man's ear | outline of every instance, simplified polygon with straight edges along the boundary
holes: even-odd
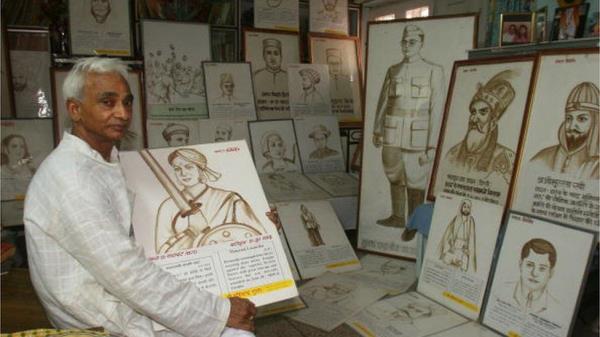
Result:
[[[66,103],[66,107],[68,112],[71,119],[74,123],[79,121],[80,119],[81,121],[81,111],[80,102],[77,101],[72,99],[68,99]]]

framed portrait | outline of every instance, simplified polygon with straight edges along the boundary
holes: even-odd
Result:
[[[327,65],[317,64],[288,64],[288,71],[289,97],[290,112],[292,117],[296,117],[316,115],[331,115],[331,106],[329,73]]]
[[[208,118],[202,62],[211,60],[210,28],[208,24],[166,21],[150,20],[142,20],[142,36],[144,55],[146,102],[149,117],[154,119],[163,118]]]
[[[203,0],[181,1],[136,0],[137,7],[136,11],[138,19],[156,19],[191,22],[198,22],[209,23],[213,25],[226,26],[235,26],[235,22],[237,18],[237,6],[235,0],[223,0],[215,1]]]
[[[96,55],[101,55],[125,57],[133,57],[134,53],[133,49],[132,20],[130,1],[84,0],[68,0],[69,28],[69,33],[71,54],[79,56]]]
[[[294,31],[299,31],[299,0],[255,0],[253,4],[254,12],[254,28],[270,29]]]
[[[586,24],[585,37],[596,37],[600,36],[600,11],[596,11],[589,15],[588,23]]]
[[[309,2],[310,16],[309,14],[310,23],[309,28],[310,32],[339,34],[344,35],[348,35],[349,30],[348,9],[348,0],[310,0]]]
[[[2,119],[7,118],[13,118],[15,115],[14,100],[12,84],[12,75],[8,47],[5,21],[4,18],[0,24],[0,45],[2,49],[1,54],[1,67],[0,71],[1,81],[1,95],[2,99],[0,100],[1,108],[0,115]]]
[[[1,129],[1,163],[0,167],[2,188],[1,191],[1,200],[24,200],[28,185],[38,167],[45,158],[54,148],[52,120],[46,119],[7,119],[0,121]]]
[[[587,15],[590,4],[587,2],[581,4],[572,6],[556,8],[552,25],[552,40],[568,40],[583,37],[586,23]]]
[[[300,47],[298,34],[293,32],[266,30],[244,29],[244,60],[251,63],[252,67],[258,118],[263,119],[278,119],[290,117],[287,65],[294,63],[300,63]]]
[[[248,128],[248,122],[247,118],[238,118],[236,119],[201,119],[197,121],[199,132],[200,142],[201,144],[208,143],[212,143],[239,140],[244,140],[250,145],[250,138]]]
[[[294,124],[298,141],[300,156],[302,160],[303,168],[303,173],[331,172],[344,170],[344,164],[339,131],[337,119],[333,116],[320,116],[318,117],[303,117],[294,119]]]
[[[600,70],[600,58],[597,48],[587,50],[570,50],[563,53],[545,53],[540,56],[536,78],[531,95],[530,112],[524,130],[522,148],[517,166],[511,202],[511,209],[543,218],[595,231],[599,231],[599,180],[598,117],[600,95],[598,74]],[[561,78],[561,86],[555,86],[557,78]]]
[[[301,160],[299,155],[296,135],[292,119],[281,119],[283,120],[259,121],[252,121],[248,122],[251,144],[255,165],[259,173],[290,172],[302,172]]]
[[[7,32],[9,48],[12,79],[12,85],[15,108],[15,116],[18,118],[48,118],[52,117],[52,101],[50,76],[51,58],[50,41],[48,31],[43,29],[25,29],[9,28]]]
[[[526,13],[502,13],[500,16],[500,27],[499,31],[500,35],[498,39],[500,42],[500,46],[504,46],[511,45],[531,43],[532,42],[533,32],[535,28],[534,18],[534,14],[530,12]]]
[[[495,270],[488,294],[487,302],[482,323],[505,336],[525,335],[532,331],[539,335],[550,334],[561,337],[570,336],[575,320],[575,316],[582,291],[585,285],[587,271],[592,251],[596,244],[596,238],[593,233],[564,226],[537,218],[511,212],[508,216],[502,242],[496,258]]]
[[[360,152],[361,190],[359,195],[358,236],[357,248],[365,250],[410,258],[416,258],[416,241],[410,232],[404,236],[404,240],[397,240],[405,231],[406,221],[415,208],[425,201],[426,189],[435,154],[447,90],[454,61],[468,58],[467,51],[475,46],[478,16],[471,14],[369,23],[368,38],[365,102],[363,125],[363,140]],[[411,159],[403,155],[410,152]],[[454,41],[450,46],[444,41]]]
[[[239,54],[238,31],[234,28],[229,28],[211,27],[211,36],[212,58],[213,62],[237,62],[240,56]]]
[[[201,143],[198,125],[198,120],[182,119],[171,119],[167,120],[151,119],[146,120],[146,125],[148,144],[148,148],[155,149],[153,148],[174,147],[192,145]]]
[[[441,192],[462,195],[472,199],[485,201],[502,206],[506,204],[514,173],[514,169],[523,122],[528,108],[528,95],[533,75],[535,58],[531,56],[468,61],[459,61],[455,63],[437,148],[434,165],[429,186],[428,199],[432,200]]]
[[[542,8],[538,9],[535,13],[534,18],[535,22],[534,37],[535,35],[534,41],[539,42],[548,41],[548,31],[547,26],[548,28],[547,20],[548,22],[547,11],[547,5]]]
[[[209,115],[211,119],[222,119],[245,118],[251,120],[256,120],[256,110],[251,68],[249,63],[228,63],[202,62],[205,80],[206,95]]]
[[[131,122],[128,130],[125,136],[117,145],[120,151],[140,150],[146,147],[146,132],[144,123],[146,116],[143,103],[142,103],[144,95],[143,91],[141,78],[142,74],[141,70],[129,70],[127,81],[134,98],[133,110]],[[54,111],[53,117],[54,123],[54,133],[56,145],[61,141],[64,131],[70,131],[72,124],[66,106],[66,99],[63,94],[62,89],[63,84],[68,74],[69,69],[61,68],[51,68]]]
[[[310,180],[303,174],[299,172],[276,172],[274,173],[266,173],[260,174],[260,180],[269,201],[273,203],[276,202],[285,202],[301,200],[318,200],[331,198],[329,195]]]
[[[329,65],[330,91],[332,110],[333,114],[337,116],[342,125],[355,124],[362,121],[362,81],[360,69],[360,57],[359,42],[357,38],[311,33],[309,37],[310,62],[314,64],[324,64]]]
[[[483,304],[485,291],[492,265],[494,249],[501,225],[504,208],[490,203],[452,194],[441,193],[436,200],[420,276],[417,288],[419,292],[462,315],[474,320],[478,320]]]

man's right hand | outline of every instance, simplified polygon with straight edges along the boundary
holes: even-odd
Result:
[[[372,142],[373,140],[373,145],[377,148],[381,147],[383,143],[383,136],[379,133],[374,133],[373,135]]]
[[[228,327],[244,330],[250,331],[254,331],[255,327],[254,320],[257,311],[255,306],[250,300],[237,297],[229,298],[230,302],[230,313],[226,325]]]

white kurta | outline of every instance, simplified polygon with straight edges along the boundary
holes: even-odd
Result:
[[[111,163],[107,162],[85,142],[69,134],[65,134],[60,144],[42,164],[31,182],[26,198],[24,219],[31,277],[34,286],[52,324],[60,328],[84,328],[102,326],[110,332],[130,336],[180,335],[191,336],[219,336],[223,332],[230,309],[229,301],[200,289],[193,284],[181,282],[145,258],[142,248],[129,237],[131,210],[125,182],[115,148],[111,156]],[[152,327],[153,320],[171,329],[156,334]]]

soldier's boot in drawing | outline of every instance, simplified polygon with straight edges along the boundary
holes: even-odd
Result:
[[[408,214],[411,215],[414,211],[420,204],[424,202],[425,195],[425,191],[420,189],[415,189],[407,188]],[[417,230],[415,229],[407,229],[402,233],[401,238],[404,241],[409,241],[413,240],[413,239],[416,234]]]
[[[392,214],[388,218],[377,220],[376,223],[384,226],[402,228],[405,226],[405,213],[406,191],[406,186],[397,184],[391,184],[390,187],[391,194],[391,198]]]

